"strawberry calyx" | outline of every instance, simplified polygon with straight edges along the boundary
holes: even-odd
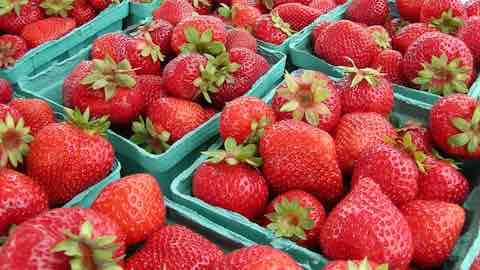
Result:
[[[428,157],[427,156],[423,151],[419,150],[418,150],[417,146],[413,141],[413,136],[412,138],[411,132],[406,132],[403,136],[402,138],[398,138],[397,141],[398,145],[408,154],[412,157],[416,164],[416,165],[420,172],[425,173],[426,173],[427,169],[426,162]]]
[[[180,49],[182,53],[196,52],[202,54],[209,54],[215,56],[217,56],[227,51],[226,50],[225,45],[221,42],[217,41],[213,41],[213,32],[211,28],[201,33],[194,27],[186,27],[184,31],[184,35],[188,43],[181,45]]]
[[[421,89],[430,91],[435,94],[447,96],[455,92],[464,93],[468,93],[468,88],[467,83],[470,79],[469,72],[471,71],[469,67],[462,66],[461,60],[457,58],[449,62],[447,57],[444,53],[439,57],[433,56],[430,63],[422,63],[423,69],[418,72],[418,76],[412,82],[421,86]]]
[[[464,22],[462,17],[454,17],[452,9],[447,10],[449,11],[444,11],[440,17],[431,21],[431,25],[436,28],[440,31],[447,34],[453,34],[457,32],[459,28],[463,25]]]
[[[247,144],[245,145],[241,144],[239,145],[234,138],[228,137],[224,143],[224,150],[210,150],[201,153],[210,158],[205,162],[213,163],[217,163],[224,162],[232,166],[237,165],[240,163],[245,163],[250,165],[254,167],[260,167],[262,164],[262,160],[257,154],[257,144]]]
[[[0,68],[10,67],[14,65],[16,62],[16,58],[14,57],[15,51],[13,47],[13,43],[11,42],[4,41],[0,41]]]
[[[171,146],[167,143],[170,139],[170,133],[164,130],[158,131],[158,130],[151,120],[147,117],[145,121],[141,115],[138,121],[132,122],[132,131],[135,133],[131,136],[130,140],[134,143],[140,146],[150,153],[159,154],[163,153],[168,150]]]
[[[83,113],[77,108],[73,110],[69,108],[65,108],[65,112],[68,119],[68,123],[82,130],[86,133],[90,135],[95,135],[106,136],[107,131],[110,126],[110,121],[108,121],[109,116],[103,116],[99,118],[93,119],[95,118],[90,119],[90,111],[88,107]]]
[[[0,16],[2,16],[8,14],[13,11],[14,11],[17,16],[20,16],[22,6],[28,4],[29,0],[0,0]]]
[[[352,64],[352,66],[350,67],[342,66],[339,68],[343,69],[343,72],[349,75],[353,76],[350,87],[355,87],[363,81],[365,80],[367,83],[373,87],[377,87],[380,82],[380,79],[383,75],[380,71],[379,69],[367,68],[363,68],[361,69],[357,68],[353,60],[349,58],[349,60]]]
[[[60,242],[52,249],[52,252],[63,252],[66,256],[70,258],[70,268],[73,269],[96,270],[121,270],[123,269],[119,264],[123,257],[113,258],[114,254],[118,249],[119,245],[115,243],[117,236],[103,236],[93,239],[93,225],[88,221],[80,225],[80,231],[78,235],[74,234],[69,230],[65,230],[64,235],[68,238]]]
[[[314,225],[314,221],[310,217],[311,208],[301,207],[298,199],[289,200],[288,198],[283,198],[280,202],[274,205],[275,212],[271,213],[265,215],[271,223],[267,225],[267,228],[273,231],[277,237],[284,237],[292,239],[293,241],[300,240],[306,240],[307,238],[305,231],[313,229]]]
[[[382,31],[375,31],[371,33],[371,34],[373,38],[377,44],[381,49],[388,49],[392,48],[391,44],[391,40],[392,41],[388,32]]]
[[[480,105],[477,105],[470,121],[460,117],[452,117],[450,120],[451,124],[461,132],[448,138],[448,144],[453,147],[465,147],[469,153],[473,153],[477,151],[480,141],[480,129],[479,125],[480,121]]]
[[[352,261],[347,261],[347,270],[387,270],[389,269],[388,264],[384,264],[380,265],[375,268],[371,265],[367,258],[366,258],[363,260],[358,264]]]
[[[270,120],[267,116],[263,116],[258,120],[260,121],[254,120],[252,121],[250,127],[251,125],[251,132],[247,138],[245,139],[246,143],[250,143],[257,144],[264,133],[264,128],[268,126],[270,124]]]
[[[293,119],[301,121],[305,118],[306,122],[313,126],[318,126],[321,115],[329,115],[332,113],[324,103],[331,94],[328,88],[328,82],[322,79],[316,78],[316,72],[314,71],[307,70],[298,78],[293,77],[287,71],[285,74],[285,83],[277,90],[277,94],[288,101],[280,107],[280,112],[291,112]]]
[[[0,120],[0,150],[1,154],[0,159],[0,166],[5,167],[9,164],[15,168],[17,168],[19,164],[23,163],[23,158],[29,151],[29,143],[33,140],[33,136],[30,133],[30,127],[26,127],[23,118],[21,118],[16,122],[10,113],[7,113],[4,119]]]
[[[105,60],[96,59],[92,60],[94,64],[90,74],[83,78],[80,83],[84,85],[90,85],[92,90],[98,90],[103,89],[106,101],[109,101],[114,95],[118,87],[132,88],[137,84],[132,74],[134,70],[126,58],[117,64],[110,55],[106,55]]]
[[[232,17],[232,9],[227,5],[223,3],[221,3],[219,8],[217,9],[218,13],[221,17],[223,17],[227,19],[231,19]]]
[[[145,42],[141,42],[139,48],[141,56],[145,58],[150,57],[155,64],[158,61],[164,61],[165,57],[162,53],[160,47],[152,41],[152,40],[151,36],[149,32],[145,32],[143,36],[143,41]]]
[[[75,0],[43,0],[41,4],[40,5],[45,11],[47,16],[57,16],[66,17],[68,16],[68,12],[73,9],[74,1]]]
[[[279,16],[277,12],[272,12],[271,19],[272,19],[273,27],[277,28],[288,36],[290,36],[294,34],[295,32],[287,22],[283,21],[283,19]]]

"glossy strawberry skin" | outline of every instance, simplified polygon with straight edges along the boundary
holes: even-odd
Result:
[[[0,79],[0,104],[5,104],[9,103],[12,98],[13,92],[12,86],[8,80],[1,78]]]
[[[433,32],[437,32],[437,29],[427,24],[423,23],[413,23],[406,26],[401,29],[393,36],[392,42],[394,48],[402,53],[405,53],[410,45],[416,41],[419,37],[426,33]]]
[[[56,122],[56,118],[52,109],[46,101],[39,99],[19,99],[17,98],[10,103],[10,106],[18,111],[21,115],[25,122],[25,126],[30,127],[31,131],[29,132],[34,136],[44,127]]]
[[[108,33],[103,35],[95,40],[92,46],[90,54],[93,59],[99,59],[104,60],[107,54],[114,60],[118,63],[126,58],[126,51],[127,45],[130,39],[131,38],[122,33]]]
[[[383,25],[389,15],[389,9],[387,0],[353,0],[351,5],[348,8],[345,14],[345,17],[355,22],[362,23],[368,25]]]
[[[23,5],[20,9],[20,15],[17,15],[14,10],[4,15],[0,15],[0,31],[11,34],[20,34],[23,28],[28,24],[33,23],[44,18],[44,14],[43,10],[39,7],[38,2],[33,0],[29,0],[27,4]]]
[[[0,49],[0,68],[7,68],[14,65],[18,59],[19,60],[28,50],[27,42],[22,38],[18,36],[14,35],[5,34],[0,36],[0,47],[2,47],[5,49]]]
[[[480,1],[478,0],[470,0],[465,3],[465,8],[469,17],[478,16],[480,16]]]
[[[391,83],[400,84],[400,86],[403,82],[401,67],[403,57],[401,53],[395,50],[391,50],[387,49],[389,50],[384,50],[375,57],[372,62],[372,67],[381,71],[384,75],[385,79],[389,80]]]
[[[280,5],[273,9],[272,12],[276,12],[284,22],[288,23],[292,29],[296,31],[300,31],[311,23],[322,14],[320,10],[303,5],[299,3],[286,3],[281,5]]]
[[[289,36],[279,29],[273,26],[272,18],[271,15],[261,15],[257,20],[254,28],[253,33],[256,38],[266,42],[278,45],[282,44]]]
[[[71,31],[76,27],[76,23],[73,19],[67,18],[52,17],[40,20],[33,23],[27,25],[22,29],[21,36],[28,44],[29,48],[33,48],[38,46],[46,42],[57,39],[62,37]]]
[[[399,13],[402,18],[411,22],[418,22],[420,19],[420,15],[421,9],[423,5],[424,0],[399,0],[395,2]]]
[[[157,99],[168,96],[163,81],[162,76],[150,75],[137,75],[137,82],[139,86],[139,90],[142,94],[145,101],[145,110],[147,110]]]
[[[184,19],[192,15],[194,9],[190,2],[183,0],[166,0],[158,9],[154,10],[153,15],[154,19],[161,19],[166,21],[170,23],[174,26]]]
[[[452,10],[453,16],[457,17],[461,17],[462,19],[466,18],[466,11],[462,1],[458,0],[424,0],[421,10],[420,17],[420,21],[425,23],[429,23],[433,20],[441,17],[442,13],[449,10]]]
[[[127,58],[132,66],[132,68],[135,68],[137,74],[150,74],[155,75],[161,73],[161,60],[159,59],[154,60],[151,55],[145,56],[141,55],[143,50],[148,45],[144,39],[140,37],[137,37],[130,40],[129,41],[126,47]]]
[[[101,11],[107,8],[113,1],[111,0],[89,0],[89,2],[96,10]]]
[[[461,39],[468,47],[471,51],[474,58],[475,63],[478,64],[480,63],[480,46],[477,41],[480,39],[480,16],[475,16],[465,20],[464,25],[460,28],[458,34],[457,32],[457,37]]]
[[[17,110],[10,106],[5,104],[0,104],[0,120],[5,121],[5,117],[9,114],[10,114],[15,122],[16,122],[22,117],[20,113]]]
[[[253,51],[254,52],[256,52],[257,48],[257,43],[255,37],[250,33],[245,30],[237,28],[227,31],[226,37],[226,41],[225,46],[228,51],[234,48],[247,48]]]
[[[97,13],[95,9],[91,6],[88,0],[74,0],[73,7],[69,12],[68,15],[75,20],[77,26],[80,26],[88,22],[96,17]]]
[[[258,17],[262,15],[259,9],[254,6],[243,4],[236,4],[232,6],[232,19],[231,21],[234,26],[239,27],[246,29],[253,29],[254,26]]]
[[[318,23],[312,31],[311,37],[313,46],[315,44],[316,40],[321,33],[327,29],[327,27],[331,25],[332,23],[333,22],[326,21],[322,21]]]
[[[321,12],[321,14],[324,14],[332,10],[336,7],[336,4],[334,0],[312,0],[309,5],[309,7],[315,8]]]
[[[163,78],[165,82],[166,89],[169,94],[174,97],[190,100],[196,99],[200,93],[200,89],[193,84],[193,81],[201,76],[200,70],[200,66],[206,66],[208,61],[206,57],[200,54],[194,53],[187,54],[183,54],[178,56],[166,65],[163,71]]]

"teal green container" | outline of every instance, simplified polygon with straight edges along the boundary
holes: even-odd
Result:
[[[152,16],[153,11],[159,7],[162,1],[160,0],[152,0],[152,2],[150,3],[138,3],[130,2],[129,13],[127,20],[127,26],[135,25],[138,24],[147,18]]]
[[[83,48],[91,44],[96,37],[104,34],[110,32],[118,31],[122,29],[123,19],[127,17],[129,8],[128,1],[124,0],[120,4],[111,6],[98,14],[96,18],[82,26],[77,28],[61,38],[57,40],[48,42],[31,50],[20,59],[13,67],[6,69],[0,69],[0,77],[8,80],[13,83],[15,83],[23,78],[40,72],[50,65],[68,58],[77,53],[79,49]]]

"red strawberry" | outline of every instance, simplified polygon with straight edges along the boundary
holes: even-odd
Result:
[[[461,0],[424,0],[421,10],[420,17],[420,21],[424,23],[430,23],[442,32],[449,34],[457,32],[458,28],[462,25],[463,21],[467,16],[465,8]]]
[[[133,174],[112,183],[103,189],[93,204],[92,209],[104,214],[109,217],[117,223],[127,235],[126,244],[131,245],[145,240],[159,228],[165,225],[166,211],[163,196],[155,177],[147,174]]]
[[[120,0],[87,0],[89,1],[91,6],[93,6],[96,10],[101,11],[109,7],[110,4],[119,4],[120,2]]]
[[[30,145],[30,151],[26,159],[26,173],[40,184],[48,194],[49,201],[51,206],[65,203],[77,194],[103,179],[110,171],[114,162],[114,151],[112,146],[105,138],[100,135],[105,133],[109,125],[105,118],[90,121],[88,110],[83,115],[78,111],[68,110],[69,122],[51,124],[41,129],[37,134],[34,141]]]
[[[281,194],[272,200],[265,211],[266,215],[265,225],[270,229],[274,231],[277,237],[285,237],[290,238],[298,244],[306,247],[313,248],[317,246],[317,241],[323,224],[326,218],[325,210],[321,203],[312,195],[306,192],[299,190],[291,190]]]
[[[1,78],[0,79],[0,104],[6,104],[10,102],[12,98],[13,94],[13,90],[11,85],[9,81],[5,79]]]
[[[362,23],[368,25],[383,25],[386,21],[389,15],[389,8],[387,0],[353,0],[347,10],[345,14],[345,18],[349,19],[355,22]]]
[[[294,33],[289,24],[283,21],[278,14],[269,14],[260,16],[257,20],[254,28],[253,33],[256,38],[268,43],[276,45],[280,45],[290,36]]]
[[[360,259],[367,257],[375,261],[381,261],[387,263],[393,269],[404,269],[409,265],[413,252],[413,245],[412,236],[407,222],[398,209],[372,180],[368,178],[363,178],[357,183],[346,197],[336,205],[328,217],[322,229],[320,236],[320,244],[325,255],[332,260]]]
[[[370,26],[365,29],[370,33],[380,49],[390,49],[391,47],[391,38],[387,30],[382,26],[378,25],[373,25],[375,26]]]
[[[462,94],[454,94],[440,99],[433,105],[430,115],[429,123],[432,137],[438,147],[447,153],[461,157],[472,158],[476,158],[480,157],[480,149],[479,145],[480,139],[475,131],[478,129],[480,120],[480,111],[479,106],[475,98]]]
[[[16,122],[18,122],[22,117],[20,113],[15,109],[8,105],[4,104],[0,104],[0,120],[6,122],[5,120],[8,114],[9,115],[10,113],[11,118]]]
[[[142,36],[138,36],[130,40],[129,41],[126,48],[127,55],[127,59],[135,70],[137,74],[151,74],[155,75],[160,74],[161,68],[161,62],[165,60],[165,55],[163,55],[159,46],[152,41],[152,36],[148,33],[146,33]]]
[[[120,267],[118,264],[125,252],[125,235],[117,224],[107,217],[90,209],[85,209],[79,208],[60,208],[51,210],[27,221],[18,226],[3,246],[0,255],[0,270],[41,270],[45,269],[58,270],[69,269],[71,263],[85,269],[92,265],[102,265],[114,269]],[[101,254],[106,256],[96,255]]]
[[[408,49],[404,56],[402,67],[405,78],[408,82],[411,82],[420,87],[433,93],[441,95],[448,95],[454,92],[462,92],[466,93],[468,91],[469,83],[473,69],[473,57],[470,51],[463,41],[449,35],[438,32],[431,32],[420,36]]]
[[[148,23],[144,25],[139,27],[136,35],[143,36],[148,32],[149,33],[154,44],[158,45],[162,54],[167,57],[173,54],[170,44],[172,34],[173,30],[173,26],[168,22],[164,20],[158,19],[154,19]]]
[[[386,79],[392,83],[399,84],[403,83],[401,66],[403,58],[402,54],[397,51],[388,49],[384,50],[373,59],[371,66],[376,69],[380,71],[384,75],[385,79]]]
[[[397,130],[399,137],[402,138],[408,133],[412,137],[412,142],[418,150],[423,152],[427,154],[432,152],[433,145],[432,138],[430,132],[428,128],[424,127],[420,124],[413,122],[407,122],[403,128]]]
[[[401,29],[410,23],[406,21],[399,18],[390,18],[392,19],[388,19],[386,23],[385,22],[384,27],[387,31],[391,37],[395,37],[396,33]]]
[[[25,126],[30,127],[31,134],[34,136],[44,127],[56,122],[56,118],[52,109],[46,101],[39,99],[21,99],[17,98],[12,101],[9,105],[20,113],[23,118],[25,122]]]
[[[267,128],[260,140],[259,146],[260,154],[264,161],[263,168],[263,172],[272,191],[277,194],[294,189],[300,189],[313,194],[322,201],[330,201],[339,197],[343,190],[343,183],[341,173],[337,164],[334,144],[332,139],[328,133],[302,122],[295,120],[286,120],[274,123],[271,127]]]
[[[273,9],[272,12],[278,14],[281,19],[286,23],[290,25],[291,28],[295,31],[299,31],[301,30],[310,24],[317,18],[323,14],[320,10],[303,5],[299,3],[287,3],[278,6]]]
[[[190,2],[186,0],[165,0],[160,7],[153,11],[153,18],[156,20],[160,19],[166,21],[170,23],[174,26],[184,19],[192,15],[194,9]]]
[[[18,111],[10,106],[2,104],[0,104],[0,136],[1,142],[0,149],[0,167],[15,168],[19,167],[20,164],[23,164],[23,160],[29,151],[29,145],[33,139],[32,135],[30,133],[30,128],[25,126],[25,122]]]
[[[226,270],[224,269],[232,270],[255,269],[269,269],[300,270],[302,269],[288,254],[269,246],[257,245],[253,245],[253,246],[242,248],[228,254],[211,267],[212,270]]]
[[[375,113],[351,113],[343,116],[340,120],[335,131],[335,143],[338,163],[343,172],[348,174],[352,171],[354,163],[360,156],[363,151],[373,145],[385,143],[384,139],[387,137],[395,138],[397,134],[393,127],[382,115]]]
[[[285,82],[277,89],[272,101],[272,105],[279,120],[294,119],[306,122],[327,132],[331,131],[337,124],[341,115],[341,97],[335,88],[331,79],[322,73],[314,71],[306,70],[300,75],[293,75],[285,74]]]
[[[39,6],[44,9],[47,16],[69,17],[75,20],[77,27],[93,19],[96,15],[96,11],[90,4],[87,0],[42,0]]]
[[[320,21],[313,29],[311,35],[312,44],[315,44],[315,42],[318,37],[321,33],[327,29],[327,27],[331,25],[333,23],[329,21]]]
[[[220,116],[219,131],[221,136],[224,140],[230,137],[234,138],[236,142],[243,143],[247,141],[251,143],[256,143],[261,136],[263,135],[264,129],[274,123],[276,119],[274,110],[257,97],[252,97],[244,96],[227,103]]]
[[[28,44],[29,48],[33,48],[38,46],[46,42],[57,39],[62,37],[71,31],[76,27],[76,23],[73,19],[67,18],[51,17],[49,18],[43,19],[27,25],[22,29],[21,36]]]
[[[223,253],[221,249],[214,244],[195,232],[181,225],[167,225],[154,233],[146,242],[144,246],[132,256],[127,259],[126,270],[146,270],[159,269],[178,270],[191,269],[206,270],[211,269],[210,266],[223,257]]]
[[[399,13],[402,18],[411,22],[418,22],[420,19],[420,14],[422,6],[423,6],[424,0],[397,0],[396,3],[397,8]]]
[[[336,8],[336,4],[334,0],[312,0],[309,5],[309,7],[315,8],[321,12],[321,14],[325,14],[330,11]]]
[[[406,26],[399,30],[393,38],[393,47],[402,53],[405,53],[410,45],[416,41],[419,37],[426,33],[433,32],[437,32],[438,30],[432,26],[428,24],[422,23],[413,23]]]
[[[361,26],[353,22],[345,20],[341,20],[332,24],[318,36],[314,49],[316,54],[330,63],[334,65],[347,66],[352,63],[347,58],[351,58],[359,68],[364,68],[370,65],[373,59],[379,52],[378,46],[372,36]],[[360,50],[357,48],[363,48]]]
[[[258,18],[262,15],[259,9],[253,6],[246,4],[236,4],[232,6],[230,13],[231,22],[234,26],[243,28],[250,32],[253,28]]]
[[[34,0],[21,1],[7,0],[3,4],[0,10],[0,31],[7,33],[14,34],[19,34],[26,25],[33,23],[44,18],[44,14],[42,9],[38,5],[38,1]]]
[[[211,11],[211,8],[213,4],[213,1],[211,0],[191,0],[191,3],[194,8],[194,12],[201,15],[209,15]]]
[[[480,38],[480,16],[475,16],[465,20],[464,25],[462,26],[456,36],[461,39],[468,47],[471,51],[474,58],[475,63],[480,64],[480,45],[477,43]]]
[[[84,75],[89,73],[92,65],[92,61],[81,61],[72,71],[65,79],[62,88],[63,105],[67,107],[72,107],[72,96],[75,90],[80,83],[80,81],[86,76]]]
[[[462,230],[465,220],[465,212],[459,205],[436,201],[432,201],[416,200],[402,206],[400,209],[408,223],[412,232],[413,243],[414,247],[413,262],[417,265],[423,268],[430,268],[439,267],[447,258],[450,254]]]
[[[28,51],[28,48],[25,40],[18,36],[5,34],[0,36],[0,68],[8,68],[14,66],[17,61]]]
[[[381,268],[386,266],[384,265],[380,266],[376,263],[366,259],[362,260],[364,261],[357,260],[351,261],[339,260],[335,261],[331,261],[326,265],[324,266],[323,270],[354,270],[365,269],[375,270],[388,269],[386,268]],[[353,265],[354,267],[353,269],[350,265]]]
[[[478,16],[480,16],[480,1],[478,0],[468,0],[465,4],[465,8],[469,17]]]
[[[162,97],[166,97],[167,95],[163,80],[161,76],[151,75],[138,75],[137,78],[137,84],[138,82],[140,92],[142,93],[145,101],[145,110],[149,107],[158,99]]]
[[[257,43],[255,38],[252,34],[245,30],[237,28],[228,31],[227,30],[225,48],[226,46],[227,51],[229,51],[234,48],[247,48],[255,52],[257,51]]]
[[[47,210],[48,210],[48,199],[46,194],[37,183],[36,183],[29,177],[13,170],[2,168],[4,169],[0,169],[0,236],[7,234],[12,225],[18,225],[27,220]]]
[[[127,45],[130,39],[130,37],[122,33],[108,33],[101,36],[96,39],[93,43],[92,48],[90,54],[93,59],[99,59],[103,60],[108,54],[115,62],[119,62],[126,59],[126,51]]]

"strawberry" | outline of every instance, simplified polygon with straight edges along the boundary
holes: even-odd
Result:
[[[257,20],[254,28],[253,33],[256,38],[268,43],[276,45],[280,45],[281,44],[294,33],[289,24],[284,22],[278,14],[273,13],[273,14],[264,15],[260,16]]]
[[[235,4],[230,8],[227,6],[221,6],[218,10],[219,14],[226,19],[229,20],[232,25],[241,28],[243,28],[248,31],[251,32],[251,31],[255,25],[256,21],[262,14],[259,9],[254,6],[246,4]]]
[[[312,0],[309,5],[309,7],[315,8],[321,12],[321,14],[325,14],[330,11],[336,8],[336,4],[334,0]]]
[[[286,3],[275,7],[272,11],[272,13],[276,13],[285,23],[289,24],[291,28],[295,31],[299,31],[301,30],[310,24],[317,18],[323,14],[320,10],[303,5],[299,3]]]
[[[0,79],[0,104],[6,104],[10,102],[12,98],[13,94],[13,90],[11,85],[9,81],[5,79],[1,78]]]
[[[420,22],[433,24],[432,25],[442,32],[449,34],[456,33],[459,27],[463,24],[463,20],[467,17],[467,14],[464,6],[461,0],[424,0],[420,13]]]
[[[468,0],[465,4],[465,8],[468,16],[471,17],[476,16],[480,16],[480,1],[478,0]]]
[[[362,23],[370,26],[373,25],[383,25],[386,21],[389,16],[389,8],[387,0],[353,0],[349,6],[344,17],[355,22]]]
[[[402,18],[411,22],[418,22],[420,19],[420,15],[421,9],[425,0],[397,0],[396,3],[397,9],[399,13]]]
[[[406,220],[377,184],[368,178],[362,178],[352,189],[348,195],[336,205],[328,217],[322,229],[320,236],[320,242],[322,250],[327,257],[333,260],[361,259],[367,257],[375,261],[385,262],[393,269],[404,269],[409,265],[413,252],[413,246],[412,235]]]
[[[402,53],[405,53],[411,44],[415,42],[419,37],[426,33],[433,32],[437,32],[438,30],[432,26],[428,24],[422,23],[414,23],[407,25],[398,31],[393,37],[392,43],[394,48]]]
[[[436,201],[432,201],[416,200],[402,206],[400,209],[408,223],[412,232],[413,243],[414,247],[413,262],[417,265],[423,268],[430,268],[439,267],[447,258],[453,249],[455,244],[461,233],[465,220],[465,212],[459,205]]]
[[[131,245],[145,240],[158,229],[166,224],[166,210],[162,193],[154,176],[146,174],[134,174],[122,178],[106,186],[100,193],[93,204],[92,209],[109,217],[119,225],[126,234],[126,244]]]
[[[311,35],[312,35],[311,38],[312,44],[314,45],[316,40],[321,33],[327,29],[327,27],[331,25],[333,23],[329,21],[320,21],[313,29]]]
[[[269,246],[259,245],[254,245],[249,247],[245,247],[234,251],[226,255],[209,269],[216,270],[226,270],[224,269],[232,270],[255,269],[271,269],[300,270],[303,268],[295,262],[287,253],[273,248]]]
[[[194,12],[201,15],[209,15],[211,11],[211,8],[213,4],[213,1],[211,0],[191,0],[191,3],[194,8]]]
[[[105,117],[90,122],[88,109],[83,115],[78,111],[66,110],[69,118],[68,122],[50,124],[39,131],[36,135],[35,139],[30,145],[30,151],[26,158],[26,173],[40,184],[48,194],[49,202],[51,206],[65,203],[77,194],[103,179],[110,171],[114,162],[114,151],[112,145],[102,136],[110,126]]]
[[[170,45],[171,38],[173,30],[173,26],[168,22],[164,20],[160,19],[154,19],[144,25],[140,26],[134,36],[145,36],[146,33],[150,34],[152,42],[160,47],[160,51],[165,57],[172,56],[173,52]]]
[[[284,83],[277,89],[272,101],[272,106],[275,111],[276,115],[279,120],[291,119],[302,120],[316,127],[328,132],[334,128],[340,119],[341,113],[341,97],[335,88],[331,79],[321,72],[306,70],[300,75],[291,75],[286,72]]]
[[[26,41],[22,38],[18,36],[5,34],[0,36],[0,68],[8,68],[14,66],[17,60],[18,60],[28,51],[28,47]]]
[[[257,97],[252,97],[244,96],[227,103],[220,116],[219,131],[221,136],[224,140],[230,137],[234,138],[236,142],[242,143],[247,142],[254,143],[258,142],[259,138],[263,135],[264,129],[274,123],[276,119],[274,110]]]
[[[435,94],[444,95],[448,95],[456,92],[460,92],[464,93],[468,92],[469,82],[474,68],[473,57],[469,49],[465,43],[459,39],[443,33],[437,32],[431,32],[420,36],[408,49],[404,56],[402,67],[405,78],[408,82],[411,82],[422,89],[427,90]]]
[[[430,113],[429,122],[432,137],[437,146],[445,152],[454,155],[467,158],[476,158],[480,157],[479,139],[476,132],[478,130],[480,121],[480,110],[475,98],[462,94],[454,94],[449,96],[441,98],[434,104]]]
[[[62,89],[63,105],[67,107],[72,107],[72,96],[75,90],[80,83],[80,82],[90,71],[92,65],[92,61],[82,61],[76,65],[70,74],[66,77],[63,83]]]
[[[259,143],[259,152],[264,162],[263,167],[263,172],[272,191],[277,194],[294,189],[300,189],[313,194],[323,202],[333,200],[339,197],[343,190],[343,183],[341,173],[337,163],[334,144],[333,140],[328,133],[297,120],[285,120],[275,123],[266,129]]]
[[[124,255],[125,247],[125,235],[113,220],[93,210],[76,207],[74,208],[59,208],[48,211],[25,222],[18,226],[3,246],[0,255],[0,270],[39,270],[48,269],[57,270],[70,269],[70,265],[83,269],[87,269],[93,265],[100,265],[114,269],[119,269],[119,264]]]
[[[371,66],[375,69],[379,70],[380,72],[384,74],[384,78],[392,83],[397,84],[402,84],[403,82],[401,67],[403,57],[401,53],[395,50],[387,49],[378,54],[373,60]]]
[[[19,112],[15,109],[7,105],[0,104],[0,141],[2,142],[0,146],[0,167],[16,168],[23,164],[24,157],[26,156],[29,151],[29,145],[33,139],[32,135],[30,133],[30,128],[25,126],[25,123]]]
[[[11,226],[18,225],[27,220],[34,217],[48,209],[48,199],[46,194],[37,183],[36,183],[29,177],[23,174],[10,169],[1,168],[0,171],[0,236],[7,234]]]
[[[170,145],[168,143],[170,140],[170,133],[159,123],[153,123],[148,117],[145,121],[141,115],[138,120],[132,123],[132,128],[133,134],[130,138],[130,141],[140,146],[149,153],[157,154],[161,154],[169,149]]]
[[[97,13],[97,12],[89,2],[88,0],[74,0],[73,7],[69,12],[68,15],[74,19],[77,25],[78,26],[82,25],[92,20],[96,17]]]
[[[393,91],[391,82],[384,78],[378,70],[368,68],[358,69],[353,62],[353,67],[343,67],[344,71],[347,75],[344,80],[344,81],[337,85],[342,93],[342,109],[343,113],[366,112],[375,112],[387,116],[392,112],[394,100],[393,95]]]
[[[343,260],[331,261],[322,269],[325,270],[358,270],[362,269],[377,270],[388,270],[388,266],[384,264],[379,266],[377,263],[370,261],[372,260],[367,260],[367,258],[363,259],[365,260],[359,261],[361,260],[347,261]]]
[[[160,7],[153,11],[153,18],[156,20],[160,19],[164,20],[168,22],[174,26],[184,19],[192,15],[194,9],[190,2],[186,0],[165,0]]]
[[[226,33],[223,22],[219,19],[212,16],[199,15],[199,16],[190,17],[183,20],[174,27],[171,40],[171,46],[175,53],[179,54],[181,52],[189,52],[208,53],[213,55],[217,55],[224,51],[224,44],[226,40]]]
[[[294,240],[298,244],[306,247],[313,248],[317,246],[317,241],[323,224],[326,218],[325,210],[321,203],[312,195],[306,192],[299,190],[291,190],[275,197],[270,203],[265,211],[266,215],[265,225],[271,230],[274,231],[277,237],[286,237]]]
[[[387,30],[382,26],[378,25],[373,25],[375,26],[370,26],[365,29],[370,33],[377,44],[381,50],[388,49],[392,48],[391,47],[391,38]]]
[[[364,68],[369,66],[375,56],[380,52],[377,44],[370,34],[361,26],[353,22],[345,20],[341,20],[332,24],[318,36],[314,46],[314,50],[317,55],[334,65],[347,66],[352,63],[347,58],[351,58],[359,68]],[[362,48],[362,50],[358,50],[358,48]]]
[[[255,38],[252,34],[245,30],[237,28],[227,31],[226,36],[226,41],[225,46],[227,50],[228,51],[229,51],[234,48],[247,48],[255,52],[257,51],[257,42]]]
[[[163,55],[159,46],[152,41],[152,36],[148,33],[146,33],[142,36],[138,36],[130,40],[127,44],[126,51],[128,60],[136,71],[137,74],[154,74],[152,75],[160,74],[161,68],[161,62],[165,60],[165,55]]]
[[[34,0],[21,1],[7,0],[1,5],[0,11],[0,31],[7,33],[14,34],[19,34],[26,25],[33,23],[44,18],[44,13],[42,9],[38,6],[38,1]]]
[[[209,270],[210,266],[223,257],[223,251],[216,245],[195,232],[181,225],[167,225],[154,233],[145,243],[143,247],[132,256],[127,259],[126,270],[148,270],[157,269],[180,270],[188,269]]]
[[[149,107],[158,99],[162,97],[166,97],[167,95],[163,80],[161,76],[151,75],[138,75],[137,78],[137,82],[139,86],[139,89],[142,94],[145,101],[145,110]]]
[[[347,174],[351,173],[355,161],[360,157],[361,153],[372,145],[385,143],[384,139],[387,137],[395,138],[397,134],[392,125],[380,114],[369,112],[371,113],[353,113],[344,115],[340,120],[335,131],[335,143],[338,163],[342,171]]]
[[[477,41],[480,39],[480,16],[475,16],[465,20],[464,25],[462,26],[456,36],[463,41],[468,47],[471,51],[474,58],[475,64],[480,64],[480,46]]]
[[[268,188],[267,183],[260,171],[251,166],[259,167],[260,162],[256,156],[256,144],[241,145],[237,145],[236,140],[230,137],[225,140],[225,150],[216,150],[203,152],[211,158],[198,167],[192,179],[192,194],[196,197],[214,206],[220,207],[235,212],[239,213],[249,219],[254,219],[263,214],[268,201]]]
[[[410,23],[406,21],[399,18],[391,18],[387,20],[387,21],[384,25],[384,27],[392,38],[395,37],[396,33],[401,29],[409,24]]]
[[[71,31],[76,27],[76,23],[73,19],[67,18],[51,17],[49,18],[43,19],[27,25],[22,29],[21,36],[26,42],[29,48],[33,48],[38,46],[46,42],[60,38],[65,35]]]
[[[23,99],[17,98],[12,101],[9,106],[17,110],[21,115],[25,122],[25,126],[30,127],[31,134],[34,136],[44,127],[48,125],[56,122],[56,118],[52,109],[46,101],[39,99]]]
[[[127,45],[130,39],[130,37],[122,33],[108,33],[95,39],[93,43],[92,48],[90,54],[93,59],[99,59],[103,60],[108,55],[116,62],[120,62],[126,58],[126,51]]]
[[[0,120],[6,122],[6,118],[9,114],[13,121],[17,122],[22,118],[21,114],[17,110],[6,104],[0,104]]]
[[[39,6],[44,9],[47,16],[69,17],[75,20],[77,27],[89,21],[95,17],[96,13],[95,9],[91,6],[87,0],[42,0]]]
[[[119,4],[121,0],[88,0],[91,6],[97,10],[97,11],[101,11],[109,7],[111,3],[112,4]]]
[[[431,135],[429,129],[425,127],[421,124],[409,121],[408,120],[403,128],[397,130],[399,137],[402,138],[408,133],[412,137],[412,142],[418,150],[423,152],[427,154],[432,152],[433,144]]]

